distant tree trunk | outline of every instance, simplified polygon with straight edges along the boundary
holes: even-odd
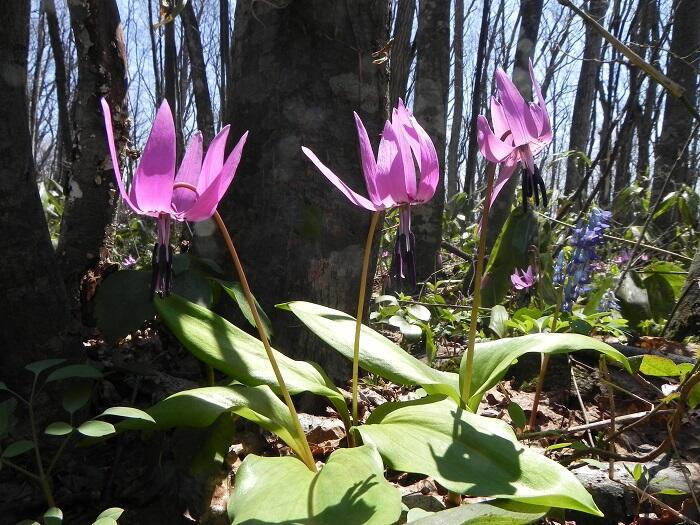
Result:
[[[398,0],[398,2],[391,54],[390,81],[390,103],[391,107],[395,107],[399,98],[406,98],[407,85],[410,71],[410,66],[414,56],[414,49],[411,43],[412,30],[415,17],[416,4],[416,0]]]
[[[40,140],[38,136],[38,118],[39,98],[43,82],[44,62],[43,58],[46,45],[45,40],[45,33],[43,20],[45,14],[41,11],[37,26],[37,33],[35,45],[34,68],[32,79],[29,103],[29,127],[33,145],[33,154],[37,153]]]
[[[229,0],[219,0],[219,33],[220,75],[220,121],[224,121],[224,116],[227,115],[227,87],[229,74],[229,70],[231,66],[230,25]]]
[[[680,297],[664,329],[663,336],[671,340],[680,341],[691,335],[697,335],[700,330],[700,243],[696,251],[694,259],[690,266],[688,275]]]
[[[482,11],[482,16],[473,83],[473,88],[469,127],[468,150],[467,148],[465,175],[465,185],[464,189],[469,195],[473,191],[475,184],[477,164],[477,131],[476,124],[480,109],[482,105],[482,100],[485,84],[485,66],[484,68],[489,29],[490,0],[484,0]]]
[[[146,0],[148,10],[149,28],[149,35],[151,47],[151,54],[154,74],[155,86],[155,97],[158,102],[162,99],[163,94],[162,93],[163,88],[161,74],[160,62],[158,58],[158,50],[154,26],[155,22],[152,5],[154,0]]]
[[[63,45],[54,0],[42,0],[42,9],[45,13],[54,61],[55,81],[58,112],[58,144],[56,158],[56,164],[57,168],[56,179],[62,187],[65,183],[64,170],[65,159],[71,152],[71,139],[69,110],[68,87]]]
[[[112,106],[118,138],[127,124],[125,102],[127,94],[127,71],[124,38],[117,6],[115,0],[88,0],[69,3],[71,23],[78,59],[78,75],[74,122],[74,140],[68,184],[69,190],[62,219],[60,238],[57,250],[63,277],[74,304],[78,304],[81,279],[86,270],[94,266],[106,256],[107,228],[111,223],[115,206],[112,189],[115,188],[114,175],[109,158],[100,100],[105,95]]]
[[[164,25],[164,65],[163,69],[164,89],[164,97],[170,106],[176,125],[177,148],[176,149],[179,160],[183,153],[183,143],[182,131],[181,120],[182,110],[178,95],[178,69],[177,58],[178,60],[175,30],[175,22],[171,21]]]
[[[685,106],[675,97],[666,95],[661,136],[656,145],[656,158],[652,190],[652,202],[658,197],[665,179],[673,168],[669,187],[665,191],[672,191],[682,184],[691,183],[687,143],[693,127],[693,117]],[[667,72],[667,76],[685,88],[685,95],[690,103],[694,105],[697,98],[698,80],[697,64],[700,59],[700,3],[696,0],[675,0],[673,26]]]
[[[29,0],[14,0],[5,4],[3,12],[6,20],[0,35],[0,107],[0,200],[2,207],[0,214],[0,226],[3,232],[3,240],[0,244],[0,256],[3,262],[0,268],[0,316],[3,320],[0,337],[0,379],[23,392],[27,389],[27,377],[23,368],[30,361],[52,357],[66,357],[60,336],[66,330],[69,320],[68,300],[58,269],[36,183],[36,173],[33,165],[26,90],[30,4]]]
[[[192,2],[187,2],[181,15],[189,57],[192,83],[195,98],[197,127],[202,131],[205,145],[209,144],[214,135],[214,126],[211,100],[207,81],[206,70],[199,26]]]
[[[464,36],[464,0],[455,0],[454,28],[453,47],[455,59],[454,72],[454,98],[452,122],[448,153],[447,180],[447,199],[451,199],[459,190],[459,164],[458,160],[463,124],[464,86],[464,48],[463,44]]]
[[[419,0],[418,31],[416,38],[417,56],[414,107],[414,115],[431,138],[437,151],[440,169],[440,176],[435,194],[429,202],[412,208],[412,226],[416,241],[416,274],[419,281],[427,280],[436,270],[442,235],[442,218],[445,196],[445,165],[446,131],[450,60],[450,3],[443,0]]]
[[[325,179],[300,151],[302,144],[310,148],[355,190],[366,193],[358,152],[358,143],[352,111],[358,111],[376,148],[385,117],[386,77],[383,66],[373,65],[371,53],[385,45],[388,37],[388,15],[386,3],[367,0],[334,3],[334,9],[328,9],[327,0],[306,0],[274,7],[265,3],[237,2],[235,14],[232,70],[236,83],[228,85],[228,112],[225,120],[232,124],[231,138],[236,141],[246,129],[251,131],[236,178],[219,210],[229,227],[251,281],[253,292],[271,317],[275,327],[275,346],[298,358],[313,358],[333,377],[347,379],[347,362],[325,347],[287,313],[281,313],[272,305],[292,299],[304,299],[349,312],[355,312],[363,247],[370,222],[369,213],[353,205]],[[195,242],[203,255],[216,255],[218,238],[201,230]]]
[[[602,36],[593,28],[585,23],[585,40],[582,60],[573,108],[571,128],[568,149],[573,151],[586,152],[591,130],[591,116],[594,105],[597,81],[599,73]],[[567,169],[565,185],[565,192],[570,195],[577,189],[583,179],[583,169],[578,157],[571,154],[567,161]],[[602,22],[609,5],[608,0],[589,0],[588,11],[597,21]]]
[[[513,81],[527,101],[532,97],[531,81],[529,76],[528,61],[533,58],[536,46],[543,6],[543,0],[521,0],[519,16],[521,20],[515,56],[515,61],[513,71]],[[487,253],[490,253],[491,249],[495,243],[502,228],[510,214],[515,194],[515,189],[521,184],[517,177],[513,177],[503,188],[491,208],[486,234]]]

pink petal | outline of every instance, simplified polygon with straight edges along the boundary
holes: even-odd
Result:
[[[206,153],[202,166],[201,172],[197,186],[198,193],[202,195],[221,171],[224,162],[224,158],[227,140],[230,128],[227,124],[214,138],[211,142]]]
[[[482,114],[477,117],[477,142],[479,146],[479,150],[486,159],[495,163],[499,163],[513,153],[514,147],[500,140],[492,131],[486,119]]]
[[[161,213],[172,213],[171,204],[175,169],[176,141],[174,124],[172,114],[168,103],[164,100],[159,109],[135,174],[132,189],[132,197],[143,211],[149,215]]]
[[[512,138],[505,113],[501,104],[497,98],[492,97],[490,106],[491,112],[491,122],[493,127],[493,131],[496,137],[500,140],[507,143],[512,142]],[[510,137],[510,141],[506,140]]]
[[[397,110],[398,121],[401,125],[414,157],[418,164],[420,175],[417,190],[413,202],[425,202],[431,199],[435,192],[439,178],[439,163],[435,147],[428,134],[411,113],[405,107],[403,100],[399,99]]]
[[[187,220],[195,222],[204,220],[209,218],[213,215],[232,181],[234,177],[242,156],[242,152],[248,136],[247,130],[229,155],[216,177],[209,185],[203,193],[199,195],[196,202],[184,215]]]
[[[498,195],[507,182],[508,182],[515,172],[518,164],[517,160],[512,157],[508,157],[504,163],[501,166],[500,172],[498,177],[494,184],[491,197],[490,206],[494,203]]]
[[[533,112],[537,112],[539,119],[539,140],[546,143],[552,142],[552,131],[549,116],[546,107],[546,102],[542,94],[541,88],[535,77],[532,61],[530,59],[529,64],[529,69],[534,91],[537,97],[537,104],[532,108]]]
[[[380,195],[385,203],[390,201],[396,204],[409,202],[409,197],[406,190],[402,161],[400,157],[397,137],[391,124],[388,120],[385,124],[378,150],[377,161],[377,188]]]
[[[379,194],[376,183],[377,175],[377,165],[372,146],[365,128],[360,118],[357,113],[353,112],[357,129],[362,165],[362,170],[364,175],[367,191],[371,201],[376,205],[380,205],[382,200]]]
[[[510,276],[511,281],[514,287],[518,290],[519,290],[523,289],[527,287],[526,283],[522,280],[518,274],[518,270],[516,268],[516,272]]]
[[[185,154],[175,179],[176,183],[180,182],[190,184],[196,188],[200,174],[202,163],[203,139],[200,131],[196,131],[192,136],[187,147]],[[191,208],[197,199],[197,193],[187,188],[174,188],[173,193],[172,202],[174,210],[179,213],[183,212]]]
[[[132,201],[125,189],[120,170],[118,157],[116,150],[114,139],[110,107],[105,98],[101,98],[101,104],[107,137],[108,145],[113,166],[113,169],[117,183],[122,199],[137,213],[141,214],[142,212]]]
[[[337,188],[354,204],[371,211],[378,211],[385,208],[383,206],[378,206],[374,204],[366,198],[356,193],[351,189],[336,175],[320,161],[312,151],[305,147],[302,147],[302,150],[306,156],[310,159],[326,178]]]
[[[519,146],[529,143],[533,138],[537,138],[538,134],[537,124],[533,119],[528,105],[525,101],[515,85],[504,71],[499,67],[496,73],[496,81],[500,100],[513,137],[513,142],[515,146]]]
[[[395,108],[392,113],[392,121],[391,125],[393,129],[398,150],[398,159],[400,163],[394,165],[401,170],[401,174],[403,177],[405,190],[408,197],[409,202],[415,198],[417,185],[416,180],[415,164],[409,141],[408,136],[401,122],[401,118],[398,114],[398,112]],[[399,176],[398,169],[395,172],[397,179]]]

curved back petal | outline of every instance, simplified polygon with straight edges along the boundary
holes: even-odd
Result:
[[[199,177],[202,164],[203,142],[201,131],[196,131],[191,137],[184,156],[174,181],[190,184],[196,188]],[[173,191],[172,204],[175,212],[181,213],[187,210],[194,204],[197,199],[197,194],[191,190],[186,188],[175,188]]]

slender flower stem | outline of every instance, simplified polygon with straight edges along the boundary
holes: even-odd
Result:
[[[267,354],[268,359],[272,367],[283,398],[288,408],[303,449],[303,457],[301,458],[311,471],[316,472],[316,467],[310,447],[302,428],[296,411],[269,342],[263,323],[259,315],[256,304],[237,253],[230,235],[219,213],[215,212],[213,217],[226,244],[243,289],[245,297],[254,318],[258,333]]]
[[[481,298],[480,295],[486,247],[486,233],[490,208],[490,204],[493,187],[496,164],[489,163],[486,170],[487,182],[486,192],[481,220],[481,228],[477,256],[472,305],[471,311],[469,335],[465,366],[461,373],[461,400],[463,405],[468,405],[471,387],[476,329]]]
[[[29,401],[28,409],[30,421],[30,425],[34,447],[35,458],[37,466],[38,480],[49,507],[55,507],[56,505],[47,474],[45,472],[41,456],[38,438],[36,421],[33,407],[33,403],[35,394],[38,375],[35,376]]]
[[[372,212],[369,230],[367,236],[364,250],[358,300],[354,342],[352,376],[352,416],[354,425],[359,425],[358,410],[358,391],[359,369],[360,339],[365,299],[369,265],[374,235],[381,212]]]

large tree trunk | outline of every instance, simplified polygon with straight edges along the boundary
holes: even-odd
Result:
[[[672,170],[670,182],[665,191],[672,191],[682,184],[691,183],[688,152],[689,148],[688,142],[693,126],[693,116],[677,97],[666,95],[662,131],[656,146],[656,158],[652,191],[652,202],[655,202],[661,192],[665,179]],[[698,87],[697,72],[697,65],[700,58],[700,3],[696,0],[675,0],[673,26],[668,63],[667,76],[685,88],[685,95],[690,104],[695,105]]]
[[[448,102],[450,59],[450,2],[442,0],[420,0],[419,7],[417,42],[417,52],[414,115],[431,138],[437,151],[440,169],[440,175],[434,196],[429,202],[412,208],[412,226],[416,242],[416,274],[419,281],[427,280],[436,270],[442,235],[442,218],[445,196],[445,161],[447,106]]]
[[[347,362],[318,342],[293,317],[274,308],[277,303],[297,298],[312,301],[353,313],[356,307],[362,252],[370,221],[369,213],[351,204],[307,161],[299,148],[307,145],[354,189],[365,192],[352,111],[359,112],[376,147],[384,121],[386,82],[384,67],[372,64],[371,52],[381,48],[388,38],[386,3],[369,0],[329,3],[325,0],[295,0],[280,8],[260,3],[238,2],[236,7],[232,67],[236,85],[229,85],[227,122],[232,124],[231,138],[237,140],[245,130],[251,131],[234,184],[219,208],[236,242],[255,295],[272,318],[275,328],[275,346],[298,358],[316,359],[333,377],[347,379]],[[219,239],[200,230],[196,240],[199,252],[210,255]]]
[[[32,158],[26,90],[27,86],[27,63],[29,20],[29,0],[14,0],[7,3],[3,12],[6,21],[0,34],[0,140],[0,203],[0,227],[4,233],[0,248],[0,257],[3,262],[0,268],[0,316],[3,320],[0,332],[0,379],[15,388],[26,388],[26,377],[23,366],[34,360],[60,356],[64,352],[60,336],[67,327],[69,318],[69,308],[64,286],[59,273],[36,183],[36,174]]]
[[[395,24],[394,23],[393,43],[391,51],[390,86],[390,103],[391,107],[396,107],[399,98],[405,99],[411,63],[413,59],[415,50],[411,44],[411,38],[416,7],[416,0],[398,0]]]
[[[665,327],[663,335],[667,338],[673,340],[680,341],[684,338],[691,335],[697,335],[700,330],[700,244],[699,244],[693,261],[690,266],[688,275],[680,297]]]
[[[459,165],[458,159],[463,125],[464,85],[464,48],[463,44],[464,36],[464,0],[455,0],[454,29],[453,44],[455,65],[454,66],[454,98],[452,122],[448,154],[447,179],[447,197],[449,201],[459,190],[459,175],[458,171]]]
[[[78,76],[74,123],[74,140],[68,186],[69,191],[61,224],[61,232],[57,251],[64,281],[75,306],[79,300],[80,282],[85,272],[105,257],[109,236],[105,231],[111,223],[115,206],[114,191],[115,183],[107,146],[104,123],[99,101],[105,95],[114,109],[117,138],[122,135],[123,129],[127,124],[125,109],[127,69],[123,33],[115,0],[89,0],[69,3],[71,22],[78,58]]]
[[[591,130],[591,116],[594,105],[597,81],[599,73],[602,35],[588,24],[585,24],[585,42],[577,89],[573,106],[572,119],[568,150],[586,152]],[[567,169],[565,185],[565,193],[570,194],[576,190],[582,181],[584,170],[577,156],[571,155],[567,161]],[[590,0],[588,7],[591,16],[601,23],[608,8],[609,0]]]
[[[543,0],[520,0],[520,13],[521,23],[518,36],[513,73],[513,81],[527,101],[532,97],[532,90],[528,67],[528,61],[534,58],[543,6]],[[494,202],[489,213],[489,220],[486,231],[486,238],[487,254],[490,252],[511,211],[516,189],[520,184],[519,178],[515,175],[503,188]]]

